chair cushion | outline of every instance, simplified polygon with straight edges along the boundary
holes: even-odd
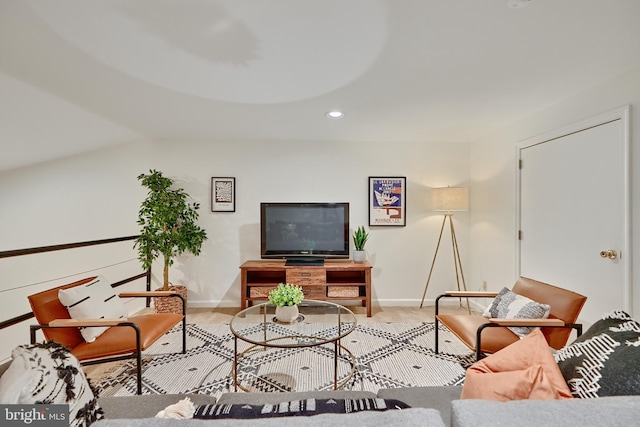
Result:
[[[60,301],[67,309],[72,319],[103,318],[122,318],[127,316],[127,310],[119,297],[105,277],[99,276],[94,279],[84,284],[66,289],[60,289],[58,292],[58,297]],[[82,327],[80,332],[86,342],[91,343],[108,329],[108,327]]]
[[[25,345],[16,347],[12,352],[12,362],[9,368],[0,379],[0,401],[4,404],[69,404],[69,426],[88,426],[93,422],[104,417],[102,411],[96,400],[95,394],[84,374],[77,359],[65,348],[56,342],[50,342],[45,344]]]
[[[556,352],[555,357],[574,397],[587,398],[622,395],[640,395],[640,323],[634,320],[625,311],[616,311],[595,322],[589,329],[572,343]]]
[[[505,287],[498,294],[482,315],[488,317],[511,319],[516,318],[539,319],[548,318],[551,307],[547,304],[541,304],[521,295],[515,293]],[[529,327],[508,327],[518,336],[523,337],[530,333],[533,328]]]
[[[129,354],[136,351],[135,329],[129,326],[116,326],[110,328],[92,343],[81,343],[72,349],[72,353],[80,360],[83,361],[98,358]],[[183,317],[181,314],[169,313],[155,313],[129,317],[127,321],[137,324],[141,333],[141,349],[145,350],[158,339],[164,335],[168,330],[182,321]]]
[[[487,323],[487,318],[481,315],[451,314],[438,314],[438,319],[442,324],[447,326],[460,340],[472,350],[476,350],[476,330],[482,325]],[[493,353],[519,340],[519,337],[506,327],[493,327],[484,329],[482,333],[481,350],[482,353]]]
[[[525,399],[564,399],[572,397],[569,389],[540,329],[534,329],[528,336],[481,360],[470,366],[467,371],[461,395],[461,399],[480,399],[502,401]]]

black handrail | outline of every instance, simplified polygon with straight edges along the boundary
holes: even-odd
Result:
[[[0,251],[0,258],[5,258],[28,255],[56,251],[97,245],[121,242],[123,241],[134,240],[140,236],[130,236],[79,242],[66,244],[43,246],[16,250]],[[151,271],[150,269],[145,272],[134,276],[129,277],[110,285],[115,288],[141,278],[146,277],[146,289],[150,292],[151,284]],[[34,314],[30,312],[0,322],[0,330],[17,324],[27,320],[33,318]],[[146,306],[150,307],[150,299],[147,298]]]
[[[43,246],[23,249],[4,251],[0,252],[0,258],[4,258],[27,255],[62,250],[83,247],[124,241],[137,239],[136,238],[140,236],[131,236],[115,238],[95,240],[89,241],[65,244],[57,245]]]

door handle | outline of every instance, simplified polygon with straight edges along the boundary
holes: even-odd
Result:
[[[615,259],[617,258],[617,253],[616,251],[612,249],[607,249],[609,250],[604,250],[600,251],[600,255],[602,258]]]

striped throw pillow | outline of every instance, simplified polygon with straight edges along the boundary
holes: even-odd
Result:
[[[128,313],[123,303],[106,278],[102,276],[98,276],[97,278],[85,284],[66,289],[59,290],[58,297],[60,301],[68,310],[71,318],[75,319],[118,318],[127,317]],[[106,331],[109,327],[85,327],[79,329],[86,342],[90,343]]]

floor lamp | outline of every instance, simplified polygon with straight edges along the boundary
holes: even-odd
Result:
[[[422,308],[426,294],[431,278],[446,223],[449,222],[451,235],[454,263],[455,273],[458,290],[467,290],[461,263],[458,246],[453,221],[452,222],[453,211],[468,211],[468,189],[459,187],[447,187],[445,188],[433,188],[431,191],[431,207],[433,211],[438,211],[445,212],[435,252],[421,301],[420,308]]]

